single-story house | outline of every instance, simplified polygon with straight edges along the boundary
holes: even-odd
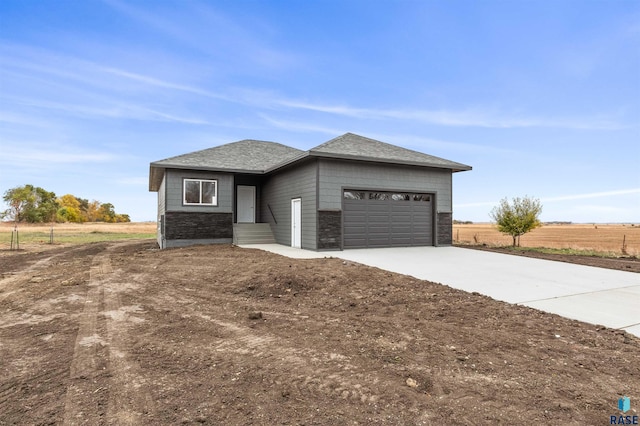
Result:
[[[158,243],[161,248],[176,247],[194,244],[272,242],[312,250],[336,250],[373,247],[450,245],[452,241],[452,173],[471,170],[470,166],[414,151],[354,134],[348,133],[305,151],[272,142],[253,140],[243,140],[150,163],[149,190],[158,193]]]

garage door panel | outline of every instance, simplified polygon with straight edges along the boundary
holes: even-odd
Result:
[[[414,221],[425,222],[429,222],[431,221],[431,217],[429,214],[425,214],[419,213],[421,214],[413,214],[412,217]]]
[[[412,205],[408,202],[400,202],[396,201],[392,203],[391,202],[390,208],[392,211],[397,212],[409,212],[413,209]]]
[[[343,206],[343,218],[344,244],[345,248],[384,247],[420,245],[432,245],[432,201],[416,201],[425,198],[431,199],[431,196],[423,194],[403,193],[403,198],[397,193],[392,193],[381,191],[359,191],[364,193],[364,199],[344,199]]]
[[[412,227],[410,223],[400,223],[396,224],[391,224],[388,228],[389,232],[394,233],[392,234],[399,233],[406,233],[411,234],[413,231],[413,225]]]
[[[350,217],[346,215],[345,216],[344,222],[345,226],[362,226],[367,223],[366,222],[366,217]]]

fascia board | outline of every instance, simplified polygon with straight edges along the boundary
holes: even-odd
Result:
[[[336,154],[311,151],[310,156],[334,159],[354,160],[358,161],[380,163],[425,167],[445,169],[456,171],[462,171],[471,170],[471,167],[463,164],[457,163],[449,166],[445,165],[421,162],[406,161],[400,160],[389,159],[370,157],[342,154]]]

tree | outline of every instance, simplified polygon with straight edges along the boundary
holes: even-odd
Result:
[[[17,222],[21,222],[24,218],[25,211],[35,200],[33,185],[24,185],[26,186],[11,188],[4,193],[3,199],[10,207],[2,213],[2,217],[11,219]]]
[[[32,223],[49,222],[54,222],[56,218],[56,213],[59,206],[54,192],[47,191],[39,187],[35,187],[37,204],[32,213],[31,220],[27,220]]]
[[[116,222],[121,223],[126,223],[131,222],[130,216],[127,214],[116,214]]]
[[[58,202],[60,206],[59,210],[57,212],[57,220],[61,222],[71,222],[80,223],[84,222],[84,218],[82,214],[81,207],[81,201],[71,194],[66,194],[59,198]]]
[[[114,207],[111,203],[103,203],[98,210],[99,214],[99,221],[103,221],[109,223],[116,223],[116,215]]]
[[[101,205],[102,204],[98,201],[94,200],[87,204],[87,207],[85,213],[87,223],[88,222],[97,222],[100,216],[99,209]]]
[[[66,194],[59,198],[52,192],[47,191],[42,188],[28,184],[7,190],[4,194],[3,199],[10,206],[6,211],[0,211],[0,219],[7,218],[16,222],[24,222],[37,223],[58,221],[59,222],[74,222],[78,223],[103,221],[111,223],[120,222],[130,222],[129,215],[116,213],[113,204],[109,203],[102,204],[96,200],[90,201],[70,194]]]
[[[512,236],[513,240],[513,246],[520,245],[520,236],[542,225],[539,219],[539,216],[542,210],[542,206],[539,200],[525,196],[524,198],[514,197],[511,205],[506,198],[502,199],[499,205],[493,208],[489,215],[496,223],[497,227],[500,232]]]
[[[10,207],[1,214],[2,218],[8,218],[18,222],[24,222],[35,223],[49,221],[53,221],[58,208],[55,193],[47,191],[42,188],[28,184],[23,186],[10,189],[6,191],[3,197],[4,200]]]

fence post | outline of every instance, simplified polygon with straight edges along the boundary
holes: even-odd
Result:
[[[51,225],[50,234],[50,239],[49,244],[53,244],[54,240],[54,230],[53,225]]]
[[[19,250],[19,237],[18,228],[16,224],[13,229],[11,235],[11,239],[10,250]]]

